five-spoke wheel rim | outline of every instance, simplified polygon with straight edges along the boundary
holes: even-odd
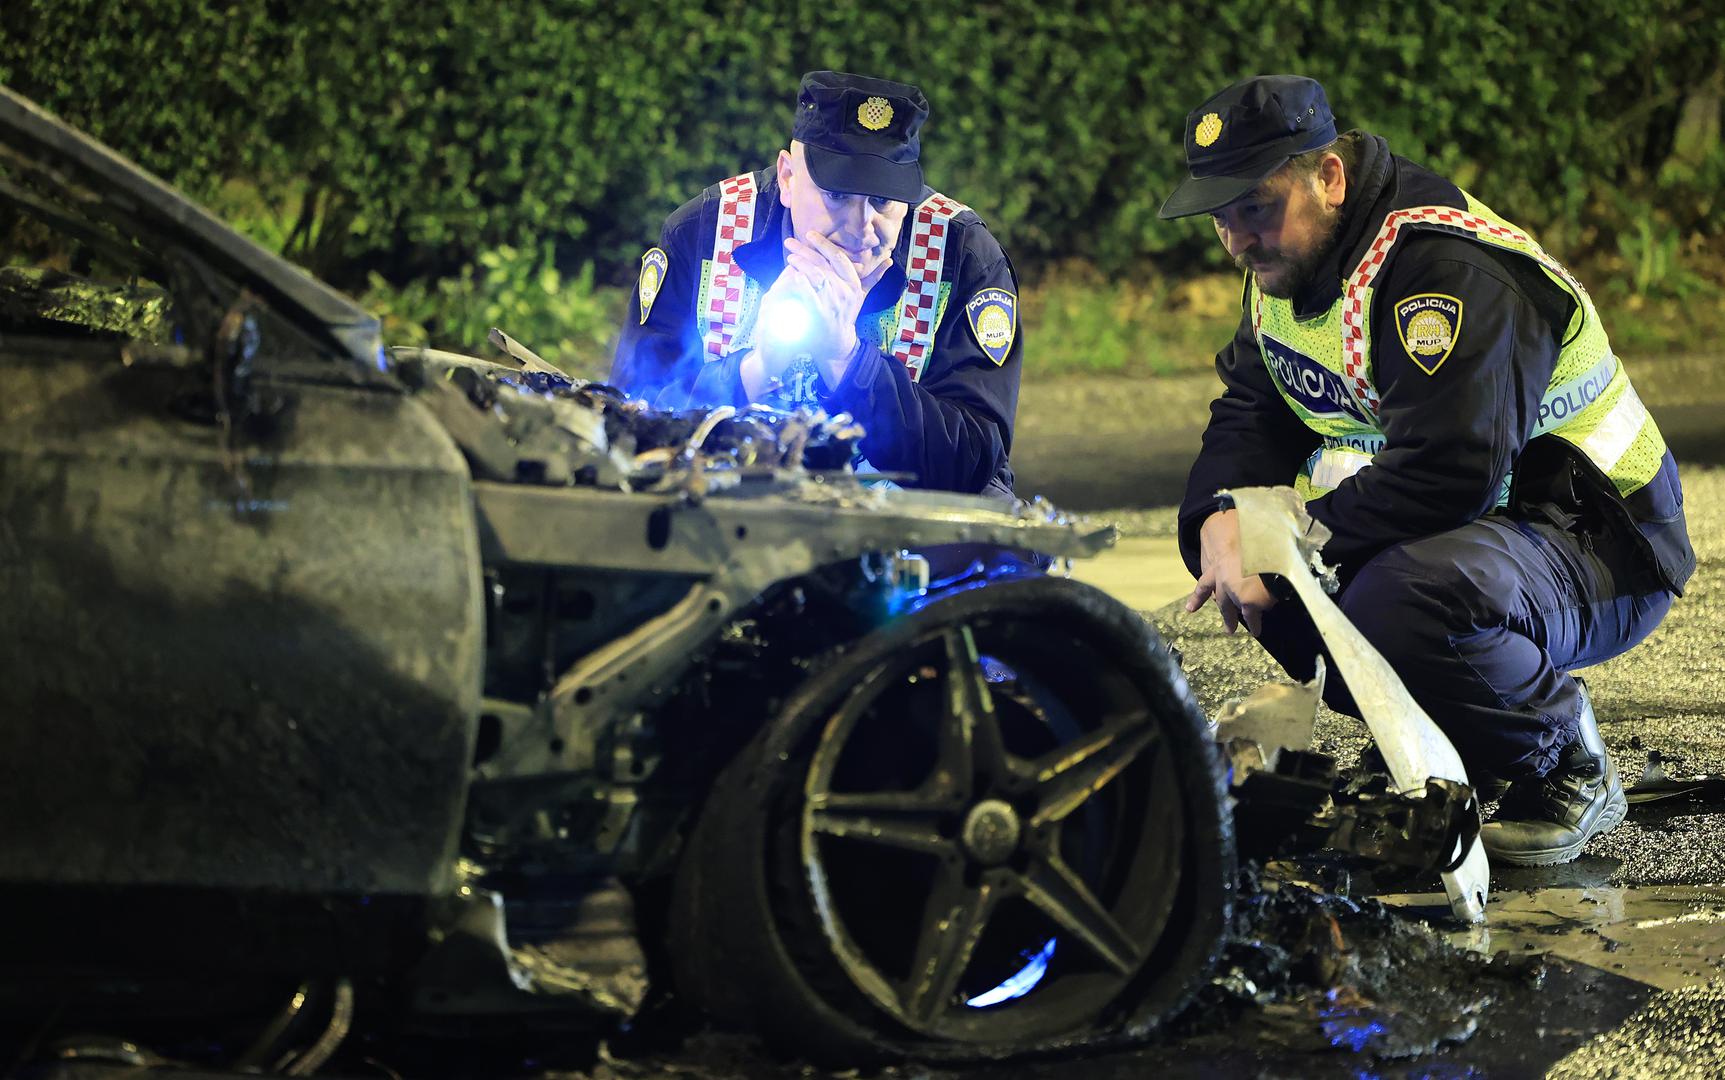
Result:
[[[973,622],[935,627],[863,674],[835,706],[813,750],[803,784],[800,851],[821,933],[847,979],[878,1007],[912,1030],[949,1039],[983,1041],[1054,1034],[1099,1013],[1134,981],[1157,946],[1178,892],[1186,821],[1166,732],[1137,685],[1093,656],[1083,641],[1042,634],[1025,621]],[[1061,946],[1045,975],[1027,992],[978,996],[1040,948],[1043,963],[1054,950],[1043,937]]]

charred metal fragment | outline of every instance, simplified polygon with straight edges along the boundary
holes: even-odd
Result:
[[[1258,752],[1258,745],[1235,742],[1228,747],[1236,772],[1231,791],[1236,800],[1235,820],[1241,852],[1252,858],[1329,849],[1415,870],[1443,872],[1453,870],[1454,852],[1465,851],[1477,835],[1480,816],[1472,789],[1452,781],[1432,778],[1418,795],[1391,791],[1381,784],[1366,791],[1340,780],[1333,757],[1308,751],[1282,750],[1268,767],[1241,769]]]
[[[1672,801],[1716,803],[1725,802],[1725,775],[1713,774],[1699,774],[1687,776],[1670,776],[1666,761],[1661,751],[1654,749],[1648,751],[1648,759],[1641,778],[1625,792],[1630,804]]]

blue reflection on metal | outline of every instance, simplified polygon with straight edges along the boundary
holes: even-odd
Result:
[[[987,655],[980,655],[979,660],[980,666],[988,683],[997,684],[1012,682],[1018,679],[1015,671],[1009,666],[995,657]]]
[[[1045,976],[1056,947],[1056,939],[1051,937],[1035,955],[1030,956],[1026,966],[996,987],[966,1001],[967,1006],[977,1008],[984,1008],[1021,997],[1030,992]]]
[[[1003,561],[991,565],[980,559],[973,560],[960,573],[930,581],[927,592],[913,598],[905,610],[910,614],[932,603],[973,589],[986,587],[996,582],[1019,578],[1044,576],[1044,572],[1033,565],[1011,559],[1011,552],[997,551],[993,555],[1007,558]]]
[[[895,619],[918,609],[925,594],[913,592],[906,590],[895,590],[888,595],[886,603],[886,615],[888,619]]]

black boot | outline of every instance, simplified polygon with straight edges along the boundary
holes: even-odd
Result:
[[[1544,777],[1517,782],[1509,791],[1492,820],[1483,826],[1479,837],[1491,860],[1509,865],[1528,866],[1561,864],[1573,860],[1591,838],[1609,831],[1624,819],[1628,805],[1617,770],[1602,741],[1586,687],[1578,682],[1581,701],[1578,738],[1564,750],[1555,768]]]

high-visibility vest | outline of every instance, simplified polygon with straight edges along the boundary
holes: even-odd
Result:
[[[1417,206],[1390,211],[1331,309],[1318,318],[1296,319],[1291,301],[1263,295],[1254,280],[1250,287],[1254,335],[1277,390],[1302,422],[1324,440],[1303,466],[1296,485],[1308,499],[1322,495],[1365,468],[1384,445],[1371,353],[1374,282],[1397,242],[1415,230],[1448,232],[1529,258],[1574,299],[1575,308],[1529,438],[1550,433],[1576,446],[1626,495],[1646,485],[1660,469],[1666,443],[1612,349],[1590,297],[1577,280],[1526,233],[1465,193],[1466,209],[1439,205]],[[1456,299],[1436,293],[1407,300],[1443,305]],[[1507,500],[1507,477],[1498,504]]]
[[[919,380],[931,354],[934,337],[944,315],[952,285],[941,278],[953,220],[969,208],[938,193],[932,193],[909,212],[910,241],[904,273],[907,281],[895,307],[882,311],[874,326],[858,327],[868,340],[897,358],[909,370],[913,381]],[[695,315],[702,332],[704,358],[715,361],[742,349],[752,347],[762,288],[733,263],[733,251],[751,240],[757,219],[757,188],[753,172],[726,179],[720,185],[720,206],[709,256],[703,260],[701,282],[695,301]]]

